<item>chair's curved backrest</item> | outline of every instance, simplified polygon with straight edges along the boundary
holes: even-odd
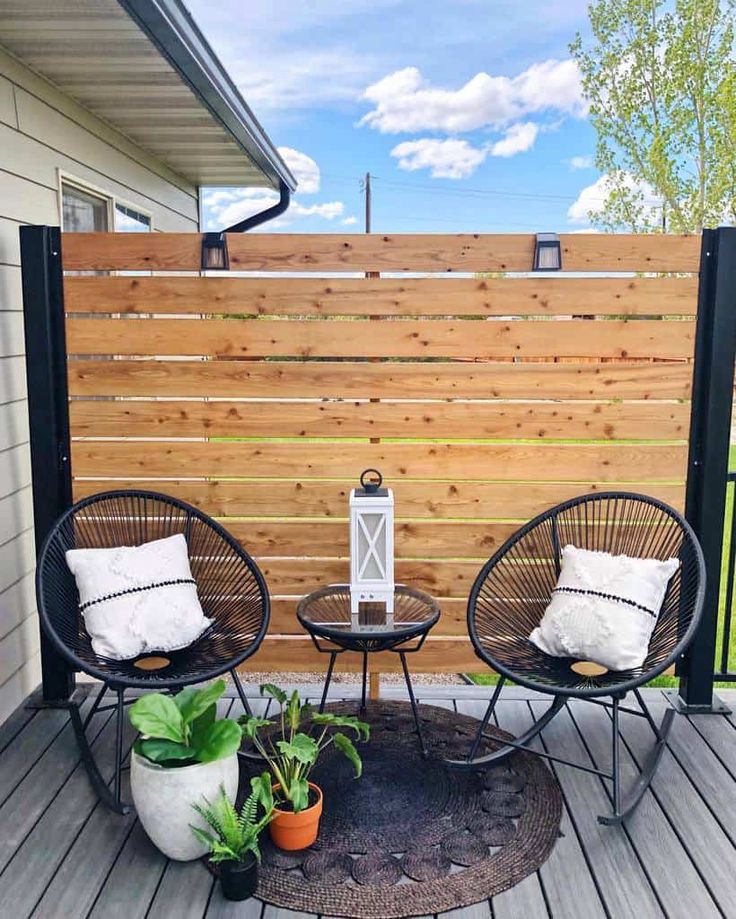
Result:
[[[483,567],[471,591],[468,607],[468,628],[476,651],[486,662],[504,672],[515,654],[528,649],[527,637],[538,624],[549,602],[559,574],[561,549],[568,544],[587,549],[645,558],[680,558],[681,566],[671,580],[650,644],[648,656],[637,683],[644,682],[671,665],[691,640],[701,615],[705,582],[705,570],[701,548],[691,528],[678,512],[656,499],[632,493],[608,492],[586,495],[561,503],[530,521],[505,543]]]
[[[180,533],[186,538],[191,568],[204,614],[215,621],[215,631],[240,635],[244,651],[263,638],[269,619],[269,598],[264,578],[254,561],[226,530],[199,510],[177,499],[156,492],[124,490],[97,494],[79,501],[62,515],[46,539],[39,556],[36,577],[38,607],[42,625],[62,653],[79,667],[96,661],[78,609],[78,594],[75,581],[66,563],[65,551],[75,548],[110,548],[120,546],[134,546]]]

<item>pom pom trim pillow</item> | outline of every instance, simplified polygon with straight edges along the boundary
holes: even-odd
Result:
[[[79,594],[79,605],[95,654],[117,660],[125,660],[156,651],[171,651],[187,647],[211,625],[212,620],[206,618],[198,598],[196,586],[190,567],[186,540],[182,533],[136,546],[98,549],[74,549],[66,552],[66,562],[75,578]]]
[[[538,626],[529,637],[531,642],[548,655],[595,662],[611,670],[622,671],[640,668],[646,659],[650,640],[667,591],[668,583],[681,564],[676,557],[664,561],[631,557],[582,549],[567,544],[562,552],[561,571],[550,602]]]

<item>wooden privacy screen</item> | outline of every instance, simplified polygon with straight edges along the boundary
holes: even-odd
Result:
[[[321,584],[348,580],[347,494],[365,466],[379,467],[396,493],[396,578],[441,597],[442,619],[413,665],[428,672],[473,669],[475,660],[466,636],[465,602],[479,565],[525,520],[561,499],[605,487],[636,489],[682,506],[700,243],[694,237],[563,235],[563,275],[532,275],[533,236],[229,235],[230,269],[261,276],[199,275],[201,236],[195,235],[70,234],[62,240],[66,271],[146,271],[147,275],[65,277],[75,497],[118,486],[152,487],[188,500],[221,520],[259,561],[274,597],[271,633],[249,669],[307,670],[324,666],[294,620],[295,599]],[[394,655],[381,655],[372,664],[385,670],[395,665]],[[383,272],[391,277],[364,277],[363,272]]]

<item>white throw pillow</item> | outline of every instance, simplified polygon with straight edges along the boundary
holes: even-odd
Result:
[[[638,558],[582,549],[568,544],[562,551],[561,571],[551,600],[538,627],[533,630],[529,638],[543,652],[556,657],[569,657],[597,663],[615,671],[640,668],[646,658],[649,644],[666,592],[668,583],[679,567],[680,561],[674,557],[665,561]]]
[[[204,616],[190,568],[186,541],[182,533],[136,546],[99,549],[74,549],[66,552],[66,561],[76,580],[81,611],[96,654],[118,660],[130,659],[144,653],[174,650],[189,646],[212,622]]]

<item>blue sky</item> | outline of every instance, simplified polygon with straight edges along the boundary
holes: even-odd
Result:
[[[359,182],[366,171],[373,173],[373,230],[379,232],[511,232],[585,230],[588,210],[601,199],[600,177],[591,164],[595,141],[580,93],[579,76],[566,48],[576,32],[586,30],[586,0],[263,0],[188,0],[193,15],[255,113],[302,183],[289,212],[269,228],[302,232],[362,231],[364,201]],[[218,229],[272,203],[270,193],[257,190],[220,189],[205,196],[207,228]]]

